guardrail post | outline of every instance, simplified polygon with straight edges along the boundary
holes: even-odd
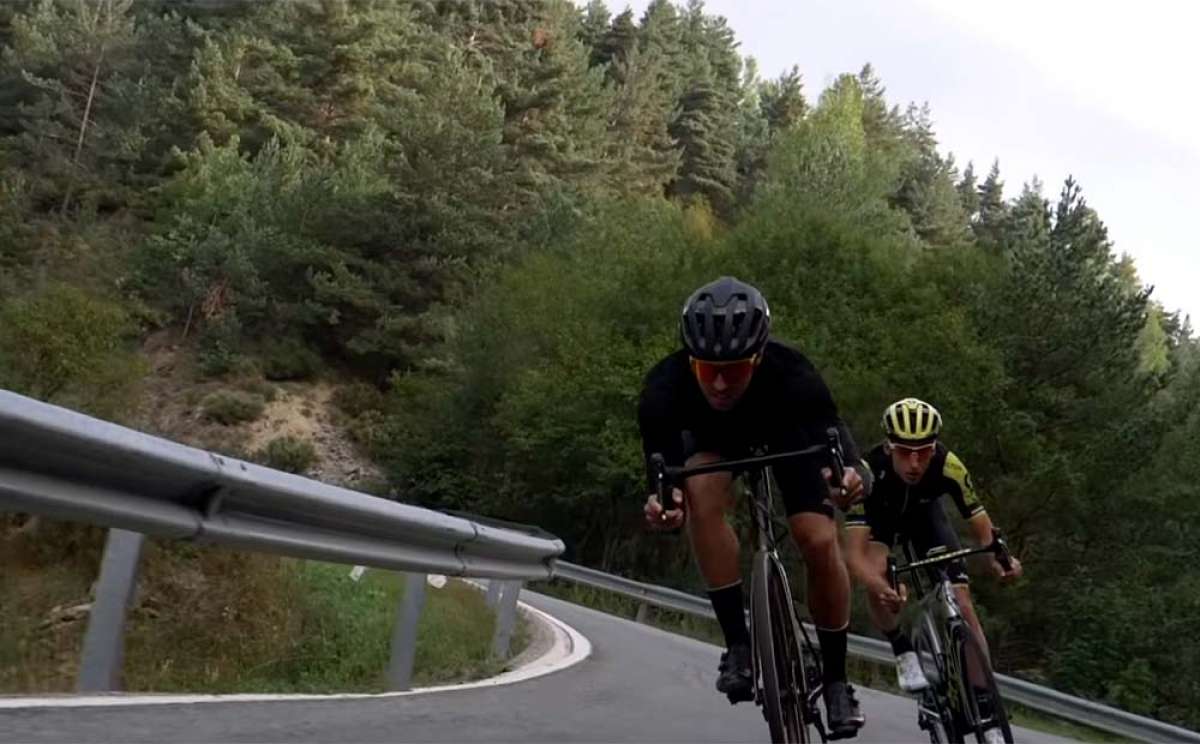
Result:
[[[85,636],[77,686],[78,692],[106,692],[120,690],[123,662],[125,617],[135,592],[139,562],[145,538],[144,534],[118,529],[109,529],[98,582]]]
[[[640,624],[645,624],[648,612],[648,604],[644,602],[639,604],[636,615],[635,621]]]
[[[388,675],[390,689],[394,691],[410,690],[416,648],[417,628],[424,604],[427,576],[422,573],[407,573],[404,594],[401,600],[393,630],[391,657]]]
[[[485,597],[485,601],[488,607],[495,609],[498,601],[500,597],[504,582],[496,578],[488,579],[487,591]]]
[[[516,620],[516,612],[517,602],[524,582],[515,580],[503,582],[503,588],[496,611],[496,626],[492,649],[492,656],[503,659],[507,656]],[[498,584],[502,582],[494,580]]]

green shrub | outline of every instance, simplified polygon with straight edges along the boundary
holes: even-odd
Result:
[[[202,376],[210,378],[222,377],[244,365],[244,358],[240,351],[241,325],[235,314],[231,312],[205,324],[199,336],[197,357],[198,369]]]
[[[202,404],[204,416],[208,419],[224,425],[228,425],[252,421],[256,419],[262,414],[265,407],[265,401],[260,396],[237,391],[219,391],[206,397]]]
[[[351,420],[345,428],[351,440],[369,452],[373,452],[386,448],[391,445],[387,419],[381,411],[375,410],[369,410]]]
[[[382,411],[385,407],[385,394],[375,387],[362,382],[356,382],[336,389],[333,394],[332,401],[335,406],[351,417],[357,417],[369,411]]]
[[[268,467],[292,473],[303,473],[316,461],[316,455],[314,447],[310,441],[291,436],[285,435],[272,440],[258,453],[257,460]]]
[[[243,391],[263,398],[265,402],[270,403],[275,401],[278,396],[278,388],[274,385],[266,381],[259,379],[252,379],[242,383],[239,387]]]
[[[314,377],[321,368],[321,360],[319,356],[300,342],[293,339],[271,342],[263,350],[261,354],[262,369],[266,378],[273,381],[304,380]]]
[[[131,352],[123,344],[135,330],[125,310],[118,305],[66,284],[53,284],[36,294],[0,301],[0,386],[44,400],[59,400],[64,393],[74,392],[86,399],[99,390],[111,399],[138,378]],[[122,378],[113,379],[105,372],[116,369],[122,370]]]

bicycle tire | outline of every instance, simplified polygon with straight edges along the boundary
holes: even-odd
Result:
[[[810,738],[803,711],[806,684],[799,675],[803,674],[800,652],[785,579],[777,560],[767,551],[755,555],[753,571],[752,602],[752,622],[756,664],[762,687],[762,707],[773,742],[780,744],[808,744]]]
[[[921,698],[922,702],[928,702],[930,708],[937,711],[937,717],[925,716],[928,728],[923,727],[926,731],[932,744],[962,744],[964,740],[953,725],[954,716],[949,707],[946,685],[947,674],[944,661],[944,655],[936,651],[937,646],[930,635],[933,631],[923,622],[920,631],[916,634],[914,646],[922,670],[930,686]],[[919,713],[919,720],[924,713]]]
[[[1003,701],[1000,696],[991,665],[974,632],[964,624],[960,638],[956,643],[957,650],[961,654],[963,674],[960,681],[963,686],[964,698],[969,701],[969,709],[966,713],[970,720],[964,721],[967,730],[973,731],[978,744],[985,744],[984,729],[980,722],[979,705],[974,686],[970,682],[968,670],[972,668],[972,657],[983,681],[983,687],[991,698],[995,725],[999,727],[1006,744],[1013,744],[1013,736]]]
[[[918,712],[918,723],[920,728],[926,732],[931,744],[949,744],[949,740],[946,736],[946,728],[941,720],[932,717],[923,712]],[[926,693],[922,699],[922,702],[928,702],[932,707],[937,708],[938,704],[936,698],[933,694]]]

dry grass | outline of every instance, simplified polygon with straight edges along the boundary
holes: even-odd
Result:
[[[350,567],[148,540],[143,558],[139,591],[127,623],[124,688],[133,691],[178,692],[316,692],[377,691],[385,690],[392,626],[404,588],[399,574],[370,570],[359,583],[349,579]],[[0,628],[0,693],[68,692],[74,689],[86,617],[47,625],[54,609],[86,604],[98,566],[100,531],[49,524],[38,535],[39,550],[32,550],[19,539],[2,540],[6,569],[0,576],[0,602],[6,622]],[[494,622],[479,591],[453,580],[442,589],[429,588],[419,630],[413,683],[420,685],[472,679],[497,673],[504,664],[488,658]],[[515,655],[526,645],[529,632],[520,626],[511,651]],[[69,554],[53,548],[57,540],[72,547]]]

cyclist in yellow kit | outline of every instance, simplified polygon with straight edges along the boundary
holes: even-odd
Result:
[[[887,557],[899,539],[910,541],[918,558],[939,545],[954,550],[960,547],[957,536],[949,524],[940,499],[949,495],[979,546],[991,545],[993,523],[978,498],[968,472],[962,461],[938,440],[943,418],[933,406],[917,398],[904,398],[885,409],[882,423],[887,439],[865,456],[874,476],[873,487],[867,498],[847,511],[847,561],[852,577],[866,589],[870,614],[875,625],[888,637],[896,656],[899,684],[905,691],[916,692],[929,686],[908,637],[899,629],[898,614],[906,598],[892,589],[887,579]],[[986,651],[987,643],[971,600],[965,565],[959,560],[948,568],[958,605]],[[991,556],[991,571],[1006,581],[1021,576],[1022,566],[1014,556],[1008,572]]]

